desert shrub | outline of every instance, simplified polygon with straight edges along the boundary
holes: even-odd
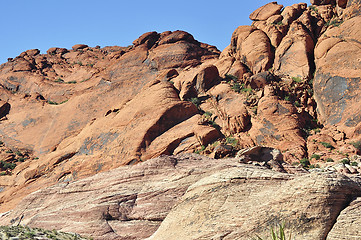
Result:
[[[334,148],[330,143],[324,142],[320,142],[320,144],[321,144],[325,147],[330,149],[334,149]]]
[[[238,144],[238,140],[236,138],[229,136],[230,137],[226,137],[226,143],[230,144],[231,145],[234,147],[236,147]]]
[[[335,161],[331,158],[327,158],[326,161],[327,162],[333,162]]]
[[[305,168],[308,168],[310,166],[310,162],[309,159],[305,158],[304,158],[300,160],[299,159],[300,164]]]
[[[231,87],[231,89],[238,93],[241,91],[241,86],[238,82],[234,82]]]
[[[343,159],[339,162],[345,164],[350,164],[350,160],[345,158],[346,159]]]
[[[344,21],[337,19],[333,19],[335,20],[330,20],[324,24],[326,25],[324,26],[328,26],[326,27],[331,26],[337,27],[340,26],[343,22]]]
[[[203,114],[206,118],[210,118],[213,114],[212,113],[207,111],[208,112],[206,112]]]
[[[198,149],[195,151],[194,152],[194,153],[199,154],[205,150],[206,148],[206,146],[202,145],[200,149]]]
[[[190,102],[192,102],[198,109],[201,103],[201,100],[198,98],[192,98],[191,97]]]
[[[358,165],[358,163],[356,162],[351,162],[350,165],[353,166],[357,167]]]
[[[292,80],[297,83],[303,82],[301,81],[303,80],[299,77],[292,77]]]
[[[48,103],[52,105],[58,105],[58,103],[50,100],[48,100]]]
[[[321,157],[321,156],[317,154],[313,154],[311,157],[311,159],[314,158],[315,160],[319,160]]]
[[[318,168],[320,168],[320,165],[318,164],[313,164],[309,166],[309,169]]]
[[[56,82],[63,83],[65,81],[63,79],[59,78],[54,81]]]
[[[0,168],[2,168],[4,170],[10,169],[13,170],[16,166],[16,164],[15,163],[7,162],[6,162],[2,160],[0,162]]]
[[[225,74],[225,79],[227,82],[231,80],[235,81],[239,80],[237,79],[239,78],[231,74]]]
[[[318,11],[316,7],[311,5],[312,6],[309,6],[310,9],[315,12],[318,13]]]
[[[298,102],[300,101],[295,101],[294,104],[295,107],[301,107],[302,105]]]
[[[276,226],[276,228],[271,228],[270,230],[270,234],[271,240],[291,240],[292,238],[292,233],[289,234],[287,238],[285,230],[285,224],[283,223],[278,225],[278,230]],[[266,239],[259,237],[261,236],[256,236],[258,237],[251,239],[254,240],[264,240]]]

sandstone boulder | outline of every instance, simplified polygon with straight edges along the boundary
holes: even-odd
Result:
[[[312,0],[310,1],[311,5],[326,5],[330,4],[335,5],[336,1],[337,0]]]
[[[266,20],[270,17],[277,14],[280,14],[280,12],[283,7],[283,5],[278,5],[277,2],[271,2],[259,8],[250,14],[249,18],[252,20],[256,21],[261,20]]]
[[[133,45],[136,46],[143,45],[141,44],[146,44],[148,48],[152,47],[155,42],[159,39],[159,33],[153,31],[153,32],[144,33],[143,35],[142,35],[137,39],[133,41]]]
[[[198,74],[197,74],[193,80],[194,86],[195,84],[195,89],[200,93],[208,91],[210,88],[219,83],[220,79],[219,73],[217,67],[213,65],[203,68]]]
[[[312,37],[311,37],[303,24],[299,22],[293,22],[291,25],[287,35],[283,39],[279,46],[276,50],[274,64],[274,68],[277,74],[284,74],[288,75],[292,77],[309,77],[314,68],[313,63],[313,55],[314,43]]]
[[[361,208],[361,199],[360,197],[351,201],[350,205],[349,206],[342,210],[336,221],[335,225],[333,227],[327,237],[327,240],[340,240],[357,239],[361,236],[361,232],[359,227],[361,223],[361,221],[359,217],[359,212]]]
[[[88,47],[88,45],[82,44],[77,44],[73,46],[72,45],[72,49],[75,51],[83,49]]]
[[[247,65],[253,73],[256,73],[268,70],[272,66],[274,53],[272,51],[270,41],[266,34],[262,31],[258,30],[254,27],[244,26],[239,26],[235,31],[232,36],[231,43],[234,55],[236,59]]]

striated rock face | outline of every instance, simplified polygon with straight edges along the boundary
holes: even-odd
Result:
[[[320,118],[325,124],[332,125],[341,125],[347,133],[348,138],[358,134],[360,114],[360,108],[358,104],[359,100],[358,94],[359,90],[358,86],[361,80],[359,70],[361,66],[359,59],[361,51],[358,45],[361,40],[361,30],[357,27],[361,22],[361,15],[347,20],[337,27],[331,26],[319,40],[316,46],[315,52],[316,64],[317,70],[316,70],[314,86],[315,86],[315,98],[318,105],[318,110]]]
[[[355,204],[343,210],[355,196],[361,196],[361,179],[351,179],[341,175],[326,173],[317,173],[302,175],[293,175],[276,172],[259,167],[238,163],[237,159],[212,159],[192,154],[184,154],[171,157],[167,156],[159,157],[137,165],[122,167],[71,183],[65,183],[38,191],[24,198],[17,208],[0,216],[0,222],[6,224],[16,224],[20,222],[32,227],[53,228],[63,231],[77,232],[85,236],[90,235],[96,239],[177,239],[249,239],[257,234],[261,236],[268,235],[268,228],[283,221],[287,222],[287,227],[297,239],[325,239],[336,220],[342,218],[344,212],[355,208]],[[355,215],[355,221],[360,217]]]
[[[327,239],[331,240],[335,239],[357,239],[361,236],[361,232],[359,227],[361,223],[361,220],[359,216],[360,211],[361,207],[361,198],[356,198],[358,199],[353,200],[341,213],[338,217],[334,226],[331,230],[327,237]]]

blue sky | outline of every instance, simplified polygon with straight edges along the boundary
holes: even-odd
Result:
[[[74,0],[12,0],[10,1],[2,1],[0,8],[1,35],[0,42],[0,63],[6,62],[9,57],[15,57],[25,50],[37,48],[43,53],[51,47],[60,47],[71,48],[74,44],[83,43],[93,47],[98,45],[102,47],[115,45],[124,46],[130,45],[135,39],[145,32],[154,31],[161,32],[169,30],[183,30],[189,32],[198,40],[216,46],[222,51],[229,44],[232,33],[239,25],[247,25],[252,24],[248,17],[250,13],[259,7],[271,1],[261,0],[250,1],[242,0],[224,0],[220,1],[198,0],[169,1],[159,0],[143,0],[133,1],[111,0],[94,1]],[[301,2],[292,0],[283,0],[277,2],[286,6]],[[309,0],[305,2],[309,4]]]

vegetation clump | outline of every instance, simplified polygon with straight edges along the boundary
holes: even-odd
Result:
[[[291,240],[292,238],[292,233],[290,233],[287,237],[285,230],[285,224],[283,223],[284,224],[279,224],[278,227],[272,228],[270,230],[270,234],[271,240]],[[252,240],[265,240],[265,238],[261,238],[260,236],[257,236],[257,238],[253,238]]]
[[[0,238],[3,239],[7,239],[30,240],[41,239],[46,240],[50,239],[63,240],[89,240],[93,238],[89,238],[81,237],[80,235],[72,233],[66,233],[55,230],[48,230],[37,228],[32,228],[25,226],[0,226]]]

